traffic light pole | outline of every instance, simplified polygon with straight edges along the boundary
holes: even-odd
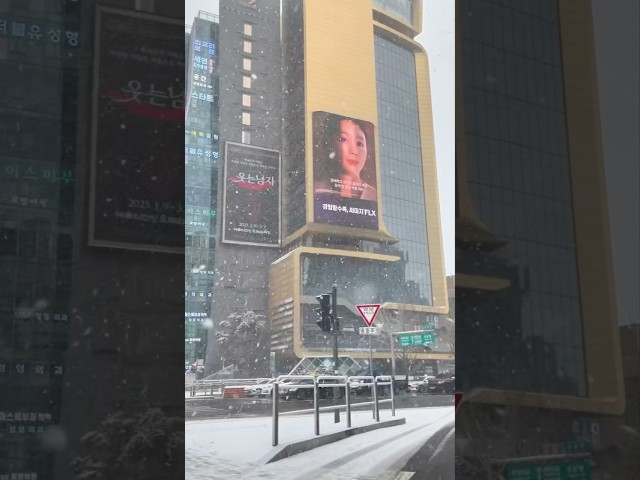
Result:
[[[339,325],[337,311],[337,285],[332,285],[331,302],[331,309],[332,313],[331,316],[332,324],[333,346],[334,375],[339,375],[338,364],[338,329]],[[339,393],[339,387],[333,387],[333,396],[334,402],[338,403]],[[334,423],[340,423],[340,416],[339,409],[334,410]],[[345,388],[349,388],[348,384]]]
[[[390,349],[392,368],[392,377],[394,383],[396,379],[396,365],[395,344],[395,338],[393,333],[389,331],[390,345]]]

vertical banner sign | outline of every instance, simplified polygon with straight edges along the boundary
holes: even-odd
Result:
[[[314,186],[314,222],[319,223],[377,230],[379,225],[378,218],[378,203],[376,169],[376,156],[373,123],[325,112],[312,112],[313,128],[313,164]]]
[[[274,150],[226,141],[225,148],[225,177],[223,197],[224,208],[223,235],[223,242],[227,243],[246,244],[262,246],[278,247],[280,243],[281,208],[280,203],[280,152]]]
[[[95,246],[182,253],[184,242],[184,166],[181,160],[184,135],[184,25],[157,16],[97,6],[94,54],[89,229],[89,244]]]

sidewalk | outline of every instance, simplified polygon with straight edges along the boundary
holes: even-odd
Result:
[[[279,447],[272,447],[272,418],[266,417],[211,419],[189,422],[185,425],[187,465],[188,478],[227,478],[239,478],[265,463],[265,459],[270,458],[282,449],[284,445],[317,438],[314,434],[313,414],[281,415],[279,425]],[[390,410],[382,410],[380,416],[381,422],[396,419],[406,418],[407,425],[413,428],[439,421],[443,416],[452,414],[452,407],[431,407],[433,408],[403,409],[396,410],[396,416],[392,418]],[[347,430],[345,413],[341,412],[341,423],[334,423],[333,413],[320,414],[320,432],[322,436]],[[362,427],[375,424],[371,411],[352,412],[352,427]],[[399,427],[389,427],[384,429],[390,437]],[[364,433],[355,436],[364,438],[372,433]]]

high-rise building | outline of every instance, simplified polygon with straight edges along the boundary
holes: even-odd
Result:
[[[266,320],[268,301],[268,268],[276,257],[280,243],[280,161],[282,113],[281,102],[280,6],[279,0],[247,1],[220,0],[219,55],[219,124],[222,174],[218,176],[216,198],[220,213],[216,231],[215,282],[213,289],[212,314],[213,327],[210,331],[206,363],[207,372],[212,372],[222,367],[215,337],[219,323],[235,312],[253,312]],[[264,376],[263,363],[250,363],[249,374]]]
[[[210,319],[214,277],[215,240],[218,214],[217,205],[219,146],[218,111],[218,17],[200,10],[186,35],[185,58],[187,62],[186,75],[185,148],[185,362],[196,362],[206,357],[207,331],[204,327]]]
[[[508,473],[514,468],[532,469],[544,461],[551,470],[564,469],[569,454],[592,454],[591,460],[575,459],[572,468],[595,470],[618,468],[606,452],[616,451],[625,456],[625,434],[614,426],[625,407],[625,403],[610,250],[590,2],[553,0],[520,2],[466,1],[457,2],[456,131],[457,202],[456,207],[456,305],[457,387],[470,398],[457,414],[456,435],[471,442],[467,454],[484,463],[478,477],[468,474],[459,478],[485,478],[488,471]],[[544,454],[557,454],[556,463],[543,459]],[[586,450],[576,452],[575,445],[590,445]]]
[[[75,130],[77,126],[77,101],[80,67],[81,9],[77,6],[65,10],[38,11],[21,4],[10,7],[5,3],[0,14],[0,239],[0,479],[21,474],[33,478],[52,478],[54,456],[38,447],[35,438],[51,426],[59,423],[71,318],[72,262],[75,252],[74,232],[76,219],[74,209],[77,176]]]
[[[167,388],[172,378],[179,379],[181,350],[173,347],[182,329],[174,320],[182,315],[181,282],[183,229],[182,165],[175,160],[181,156],[184,109],[184,97],[181,7],[123,0],[0,3],[0,478],[52,479],[99,473],[111,477],[123,476],[111,453],[89,447],[88,432],[108,435],[109,421],[144,417],[157,425],[169,416],[182,415],[183,401],[179,388]],[[164,460],[157,465],[175,476],[179,465],[168,466]],[[161,475],[149,461],[144,472],[160,479]],[[158,358],[172,359],[160,369]]]
[[[386,334],[371,340],[358,332],[365,325],[355,305],[381,304],[376,323],[387,333],[436,326],[435,342],[416,353],[422,361],[452,361],[451,326],[445,319],[449,310],[444,270],[427,55],[414,38],[422,29],[422,2],[357,0],[346,2],[319,0],[283,1],[281,13],[279,1],[221,1],[220,7],[220,100],[220,126],[225,174],[219,183],[224,215],[218,239],[213,307],[214,325],[235,310],[251,309],[267,316],[270,329],[270,350],[277,372],[289,371],[303,358],[309,359],[308,370],[321,365],[323,358],[331,356],[331,338],[316,325],[316,297],[338,286],[338,315],[341,319],[340,351],[345,370],[358,368],[359,360],[370,358],[386,367],[389,357],[389,338]],[[213,338],[208,351],[215,358]]]

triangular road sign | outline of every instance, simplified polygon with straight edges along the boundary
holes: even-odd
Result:
[[[372,326],[375,318],[381,306],[380,304],[367,304],[363,305],[356,305],[356,307],[360,313],[362,317],[368,326]]]

